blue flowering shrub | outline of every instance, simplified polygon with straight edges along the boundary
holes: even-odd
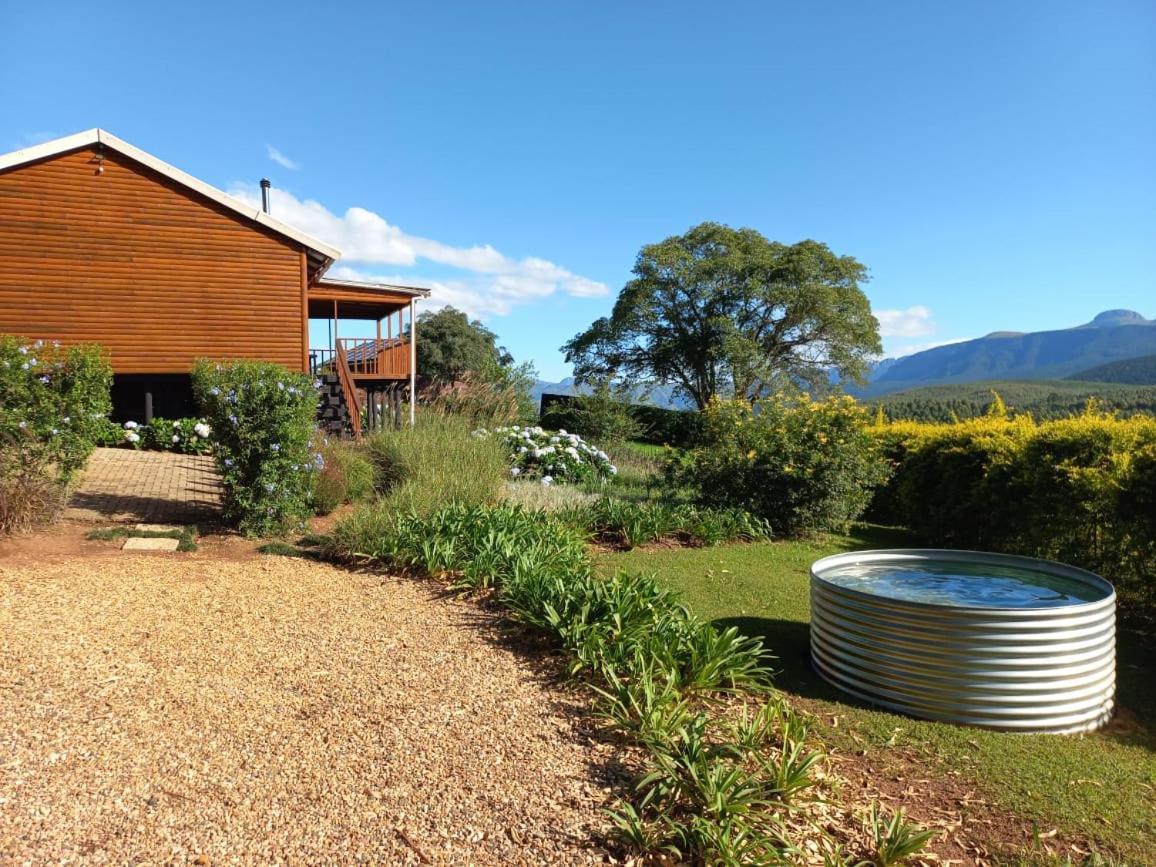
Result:
[[[66,346],[7,335],[0,336],[0,447],[19,451],[28,462],[50,468],[59,481],[66,482],[82,467],[91,453],[111,411],[110,389],[112,373],[100,347],[93,345]]]
[[[88,459],[109,419],[111,370],[98,346],[64,346],[0,334],[0,533],[23,528],[51,519],[62,502],[67,484]]]
[[[314,478],[323,460],[310,449],[316,422],[318,392],[310,378],[272,363],[249,361],[220,363],[202,360],[195,365],[192,376],[194,392],[214,438],[214,453],[223,481],[225,518],[248,536],[273,536],[301,526],[313,512]]]
[[[536,479],[545,486],[562,483],[572,484],[594,480],[603,481],[616,474],[617,470],[605,452],[586,442],[578,435],[562,430],[551,432],[540,427],[514,425],[491,429],[479,428],[472,435],[478,438],[497,438],[508,456],[511,477],[525,479]]]

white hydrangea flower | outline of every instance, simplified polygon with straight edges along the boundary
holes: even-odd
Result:
[[[553,480],[552,476],[546,475],[541,478],[541,486],[548,487],[552,485],[554,480]]]
[[[131,443],[135,443],[140,440],[140,436],[131,430],[126,433],[125,437],[126,441]]]
[[[132,421],[128,421],[124,423],[124,429],[131,431],[136,430],[139,426],[138,422]]]

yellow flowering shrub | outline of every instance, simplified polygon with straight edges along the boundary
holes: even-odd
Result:
[[[852,398],[839,397],[817,402],[805,397],[776,396],[750,404],[744,401],[714,401],[703,411],[696,449],[681,453],[669,469],[676,481],[692,488],[705,505],[743,508],[768,521],[776,535],[800,535],[812,532],[844,529],[865,510],[874,488],[886,479],[887,468],[867,430],[869,416]]]
[[[1080,416],[1037,423],[1027,416],[1008,417],[999,413],[952,424],[905,422],[874,424],[868,430],[895,471],[891,478],[876,494],[869,514],[872,519],[909,526],[926,544],[999,551],[1057,559],[1097,571],[1116,583],[1130,601],[1147,605],[1156,600],[1156,466],[1156,419],[1138,416],[1123,420],[1091,406]]]

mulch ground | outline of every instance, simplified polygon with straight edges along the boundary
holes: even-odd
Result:
[[[508,644],[488,614],[466,600],[443,597],[436,585],[353,573],[306,560],[240,554],[244,542],[203,545],[197,554],[130,554],[88,542],[83,557],[64,543],[48,552],[26,540],[0,550],[0,862],[195,863],[585,864],[604,861],[599,839],[607,824],[599,811],[622,781],[607,778],[611,748],[591,735],[575,699]]]

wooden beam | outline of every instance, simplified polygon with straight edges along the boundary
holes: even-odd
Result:
[[[309,364],[309,329],[308,298],[308,270],[307,255],[303,247],[300,254],[301,266],[301,299],[302,309],[301,314],[302,326],[302,372],[310,373]]]
[[[416,420],[416,322],[414,315],[416,303],[416,299],[411,299],[409,307],[410,315],[410,373],[409,380],[410,386],[409,405],[410,425],[414,427]]]

